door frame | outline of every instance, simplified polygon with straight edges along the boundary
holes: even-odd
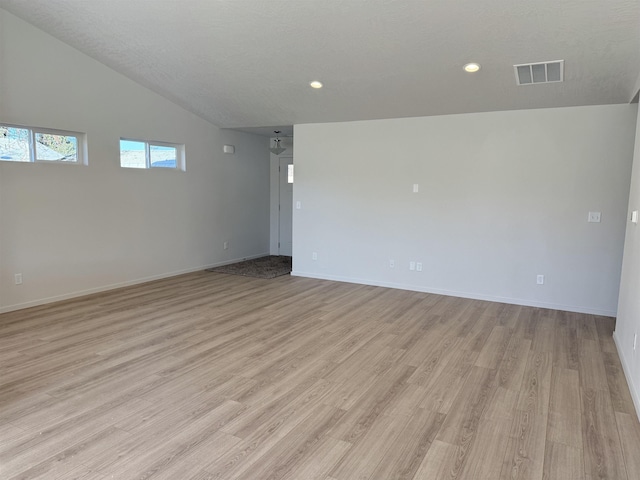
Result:
[[[281,229],[282,213],[281,204],[282,180],[282,175],[281,168],[283,160],[290,160],[289,164],[293,164],[293,156],[287,155],[278,156],[278,219],[278,231],[277,245],[278,255],[281,255],[281,237],[280,239]],[[293,196],[292,194],[291,217],[291,223],[293,223]],[[291,255],[293,255],[293,247],[292,249]],[[293,237],[292,240],[293,243]]]

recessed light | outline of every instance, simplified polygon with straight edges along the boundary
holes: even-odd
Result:
[[[313,81],[309,83],[312,88],[318,89],[323,87],[323,84],[319,81]]]
[[[464,65],[463,69],[467,72],[470,73],[474,73],[480,70],[481,67],[480,64],[476,63],[469,63],[465,65]]]

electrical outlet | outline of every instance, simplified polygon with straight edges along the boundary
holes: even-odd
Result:
[[[228,249],[228,243],[226,240],[223,244],[223,247],[225,250]]]
[[[390,259],[389,262],[389,267],[391,268],[395,268],[395,263],[393,259]]]
[[[422,264],[423,263],[419,262],[417,263],[416,264],[416,271],[421,272],[423,268]]]
[[[593,223],[599,223],[601,220],[601,212],[589,212],[588,217],[588,222]]]
[[[14,276],[14,280],[16,285],[20,285],[23,283],[22,274],[20,273],[16,273]]]
[[[312,255],[312,260],[316,261],[318,259],[318,255],[317,252],[313,252]]]
[[[545,284],[544,283],[544,275],[537,275],[536,283],[539,285]]]
[[[416,262],[412,261],[409,264],[409,270],[414,271],[415,271],[416,267]]]

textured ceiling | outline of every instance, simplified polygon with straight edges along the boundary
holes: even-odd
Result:
[[[547,107],[621,103],[631,101],[640,70],[640,1],[636,0],[251,0],[0,0],[1,7],[219,126],[265,133],[274,125],[385,118]],[[517,87],[512,64],[565,59],[565,83]],[[482,63],[482,70],[474,75],[464,73],[461,66],[471,61]],[[308,84],[315,79],[323,81],[325,88],[313,91]]]

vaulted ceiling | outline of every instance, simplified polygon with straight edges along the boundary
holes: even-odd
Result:
[[[300,123],[357,120],[580,105],[627,103],[633,98],[640,71],[640,0],[155,0],[0,0],[0,7],[219,126],[259,132],[261,127],[286,126]],[[513,64],[565,60],[565,77],[562,83],[516,86]],[[471,61],[482,64],[479,73],[466,74],[461,67]],[[316,91],[308,86],[311,80],[320,80],[325,87]]]

